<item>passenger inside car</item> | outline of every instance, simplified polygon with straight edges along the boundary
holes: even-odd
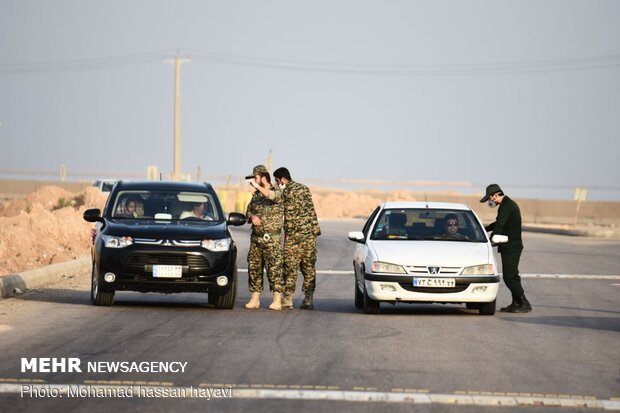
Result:
[[[402,213],[394,213],[394,212],[387,216],[388,225],[387,226],[387,238],[390,239],[407,238],[407,234],[406,225],[407,218],[406,214]]]
[[[116,217],[129,218],[137,218],[143,216],[144,212],[144,208],[142,203],[137,196],[130,196],[121,201],[117,208]]]

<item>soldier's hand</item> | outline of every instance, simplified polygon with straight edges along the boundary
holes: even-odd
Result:
[[[252,215],[251,217],[251,221],[254,226],[260,226],[262,223],[259,217],[255,215]]]
[[[256,189],[260,188],[259,187],[259,185],[258,182],[257,184],[255,180],[251,180],[249,183],[250,185]]]

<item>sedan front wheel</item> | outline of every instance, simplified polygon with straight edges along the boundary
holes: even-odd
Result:
[[[369,297],[367,290],[364,283],[363,307],[364,313],[369,314],[378,314],[380,309],[380,302],[373,299]]]

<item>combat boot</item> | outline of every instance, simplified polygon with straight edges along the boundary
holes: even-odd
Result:
[[[506,307],[501,308],[500,311],[501,312],[513,312],[514,308],[518,305],[517,301],[517,297],[513,296],[512,299],[512,303]]]
[[[273,302],[269,305],[269,309],[274,310],[280,310],[282,309],[281,302],[281,293],[277,292],[274,292]]]
[[[509,312],[516,313],[527,313],[532,311],[532,307],[528,300],[527,299],[523,293],[521,296],[517,297],[517,305]]]
[[[250,301],[246,304],[245,303],[245,308],[252,309],[258,309],[260,306],[260,293],[258,292],[252,292]]]
[[[282,300],[281,305],[282,309],[293,309],[292,294],[286,293],[285,293]]]
[[[313,308],[313,293],[311,292],[306,292],[305,295],[304,299],[300,307],[300,309],[307,309],[312,310]]]

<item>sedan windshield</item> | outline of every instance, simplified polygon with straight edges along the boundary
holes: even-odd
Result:
[[[113,202],[112,217],[122,219],[177,220],[200,222],[214,222],[223,220],[214,201],[214,194],[204,192],[152,191],[122,191],[117,194],[116,199],[109,201]]]
[[[470,242],[487,242],[485,232],[472,212],[467,210],[413,209],[386,209],[381,212],[374,226],[371,236],[372,240],[436,240]]]

